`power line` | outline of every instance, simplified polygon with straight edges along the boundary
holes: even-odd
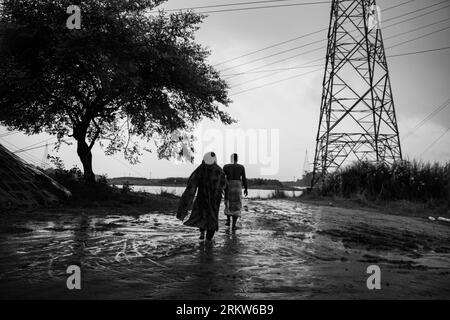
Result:
[[[278,5],[268,6],[259,6],[244,8],[223,9],[219,10],[204,11],[198,12],[196,13],[203,14],[219,13],[228,12],[236,12],[241,11],[256,10],[263,9],[278,8],[293,7],[302,6],[317,5],[330,4],[330,2],[328,1],[321,1],[317,2],[312,2],[293,4]]]
[[[26,153],[31,150],[40,149],[48,146],[49,145],[53,145],[57,143],[57,142],[49,144],[47,143],[44,145],[42,145],[26,149],[21,149],[13,152],[14,154],[21,153]],[[113,159],[134,172],[139,175],[143,177],[142,173],[141,173],[137,171],[133,168],[125,164],[114,156],[112,156]],[[40,165],[40,161],[37,165],[35,160],[33,163],[38,166]]]
[[[262,88],[268,86],[276,84],[282,82],[296,78],[323,70],[324,69],[320,68],[318,69],[304,73],[290,77],[275,81],[269,83],[256,87],[240,91],[231,95],[232,96],[236,96],[246,92],[251,91]]]
[[[418,9],[387,19],[381,22],[384,23],[385,23],[402,17],[428,9],[444,3],[448,2],[448,0],[444,0],[437,3],[423,7],[423,8]],[[409,21],[416,18],[426,15],[430,14],[448,7],[448,5],[441,8],[436,9],[418,16],[404,20],[404,22]]]
[[[443,31],[450,28],[450,27],[445,27],[447,28],[440,29],[424,35],[402,42],[386,48],[386,49],[390,49],[397,46],[411,42],[430,35]],[[395,38],[399,36],[419,30],[448,20],[446,19],[426,25],[404,32],[386,38],[386,40]],[[277,74],[286,71],[284,70],[278,71],[272,74],[264,76],[258,78],[243,82],[233,86],[234,87],[240,86],[266,78],[270,77]],[[298,54],[295,56],[303,55],[315,51],[326,48],[326,46],[322,46],[322,47]],[[288,60],[293,57],[289,57],[284,59],[273,62],[265,65],[266,66],[276,64],[284,60]],[[253,71],[261,68],[260,66],[249,71]],[[307,63],[315,62],[314,60]],[[412,52],[407,54],[413,54]],[[316,60],[321,60],[322,58]],[[228,79],[233,78],[229,77]]]
[[[390,49],[407,43],[423,38],[440,32],[444,31],[448,29],[450,29],[450,26],[443,28],[420,36],[409,40],[405,41],[402,42],[389,47],[388,49]]]
[[[265,64],[261,66],[255,67],[247,71],[248,72],[254,71],[259,69],[286,61],[310,53],[321,50],[326,48],[326,46],[321,46],[321,47],[291,56]],[[284,71],[280,71],[272,74],[261,77],[239,84],[239,86],[270,77],[276,74],[283,72]],[[394,38],[395,37],[421,29],[430,26],[427,25],[405,32],[386,38],[385,40]],[[392,24],[384,28],[386,29],[391,27],[405,22],[406,20],[394,24]],[[323,60],[320,58],[315,60],[307,62],[310,63]],[[226,78],[226,80],[236,77],[236,75]],[[424,15],[423,14],[413,18],[414,19]],[[443,20],[438,22],[439,23],[445,20]],[[412,19],[407,19],[408,21]],[[404,41],[406,43],[409,41]],[[414,39],[410,41],[416,40]],[[437,23],[432,23],[435,24]]]
[[[213,8],[227,7],[234,6],[246,5],[259,4],[270,3],[279,2],[283,2],[294,1],[292,0],[267,0],[263,1],[257,1],[239,2],[227,4],[219,4],[203,6],[189,7],[174,9],[165,9],[164,11],[168,12],[172,12],[188,10],[206,9]],[[152,12],[156,13],[157,11],[153,10]]]
[[[259,61],[279,55],[302,48],[303,48],[310,45],[318,43],[323,43],[323,39],[322,39],[312,42],[299,46],[279,52],[266,56],[249,61],[235,66],[220,70],[223,72],[232,69]]]
[[[36,160],[29,155],[27,154],[23,154],[19,157],[23,160],[34,165],[38,167],[41,164],[40,161]]]
[[[400,54],[393,55],[387,56],[388,58],[404,56],[419,54],[431,52],[442,51],[442,50],[446,50],[450,49],[450,47],[444,47],[442,48],[438,48],[426,50],[420,51],[411,52]]]
[[[38,158],[27,152],[24,152],[24,154],[22,154],[21,158],[25,159],[26,161],[38,166],[40,165],[40,161]],[[3,142],[8,144],[9,145],[10,145],[16,149],[21,149],[14,144],[2,138],[0,139],[4,141]]]
[[[224,61],[214,65],[215,66],[217,66],[230,62],[258,53],[275,47],[301,39],[327,30],[329,28],[325,28],[300,36],[281,42],[266,47],[258,50],[253,51],[249,53]]]
[[[50,138],[49,138],[45,140],[35,143],[31,145],[27,146],[15,151],[17,154],[17,152],[25,150],[29,148],[33,147],[42,143],[45,143],[52,140],[56,139],[56,137],[52,137]]]
[[[250,80],[242,82],[232,86],[234,88],[240,86],[241,86],[254,82],[258,81],[262,79],[269,78],[277,74],[284,72],[284,70],[280,70],[282,71],[277,71],[271,74],[263,76]],[[308,65],[309,63],[317,61],[322,61],[323,59],[324,58],[320,58],[308,62],[303,65],[300,65],[304,67]],[[323,63],[321,66],[323,67]],[[312,52],[310,51],[311,52],[306,52],[308,53]],[[317,50],[312,50],[315,51]]]
[[[29,151],[43,148],[49,145],[54,145],[58,143],[59,142],[53,142],[55,143],[46,144],[30,148],[24,149],[19,150],[12,153],[20,153]]]
[[[303,55],[320,50],[324,48],[326,48],[326,46],[321,46],[321,47],[308,51],[278,60],[272,62],[261,66],[255,67],[247,71],[254,71],[259,69],[263,67],[265,67],[282,62],[292,59],[299,56]],[[290,49],[288,49],[283,51],[283,53],[286,53],[298,49],[298,47]],[[227,68],[219,71],[221,72],[232,69],[236,68],[234,67],[230,67],[232,68]],[[273,55],[263,57],[264,59],[270,57],[276,56],[278,54],[271,54]],[[239,65],[239,67],[249,64],[253,62],[250,62]],[[305,47],[310,45],[312,43],[308,43],[304,45],[301,47]],[[227,79],[233,78],[236,76],[232,76]],[[319,41],[323,43],[323,40]],[[263,59],[259,59],[257,60],[261,60]]]
[[[412,0],[408,1],[392,6],[385,9],[384,11],[390,10],[404,5],[404,4],[408,4],[408,3],[416,1],[417,0]]]
[[[291,56],[265,64],[261,66],[253,68],[246,72],[250,72],[261,69],[261,68],[270,66],[301,56],[314,52],[324,49],[327,46],[322,46],[318,48],[317,48]],[[313,60],[306,63],[301,66],[304,66],[307,64],[323,60],[323,58],[320,58]],[[277,73],[255,79],[256,80],[269,77],[275,74]],[[234,76],[230,77],[229,76],[226,80],[236,77]]]
[[[24,161],[28,163],[30,163],[37,167],[40,167],[41,165],[41,163],[36,160],[34,160],[30,157],[23,154],[19,156],[17,156],[23,160],[21,161]]]
[[[431,144],[421,153],[419,157],[421,158],[422,156],[434,146],[450,131],[450,127],[448,127],[446,131],[441,135]]]
[[[273,45],[241,56],[233,59],[228,60],[228,62],[233,61],[246,56],[251,55],[254,53],[260,52],[265,50],[271,48],[314,34],[327,30],[328,29],[322,29],[317,31],[300,36],[289,40],[278,43]],[[275,56],[280,54],[289,52],[318,42],[317,42],[310,43],[297,47],[290,49],[285,50],[280,53],[273,54],[235,66],[220,70],[221,72],[239,67],[258,61]],[[391,21],[402,17],[408,15],[421,11],[425,10],[448,1],[449,0],[445,0],[435,4],[427,6],[423,8],[406,13],[399,16],[388,19],[383,22]],[[423,16],[433,13],[449,6],[448,5],[441,8],[410,18],[401,21],[384,27],[386,29]],[[279,60],[275,61],[275,62],[251,69],[248,71],[253,71],[279,62],[283,62],[294,58],[300,55],[299,54]],[[395,7],[412,2],[408,1],[393,7],[388,8],[384,11],[387,11]],[[313,50],[316,51],[327,47],[325,46]],[[216,65],[217,66],[226,62],[223,62]],[[302,53],[301,55],[307,53]]]
[[[393,35],[384,39],[384,40],[388,40],[406,34],[423,29],[443,22],[446,22],[450,21],[446,18],[423,26],[403,32]]]
[[[277,5],[267,6],[257,6],[242,8],[237,8],[225,9],[205,11],[197,11],[194,13],[201,14],[221,13],[226,12],[233,12],[253,10],[266,9],[274,8],[295,7],[302,6],[317,5],[330,4],[330,1],[320,1],[316,2],[312,2],[292,4]],[[191,10],[204,8],[223,7],[235,5],[238,5],[239,3],[236,4],[222,5],[218,5],[198,7],[185,8],[177,9],[170,9],[165,11],[171,12],[187,10]],[[270,2],[289,1],[290,0],[281,0],[277,1],[265,1]],[[249,2],[245,3],[240,3],[242,5],[249,4]],[[159,11],[152,11],[149,13],[156,13]],[[259,2],[263,4],[263,1]]]
[[[322,28],[324,29],[317,30],[300,36],[296,37],[280,42],[265,47],[245,54],[239,56],[216,64],[213,66],[217,66],[230,62],[261,52],[275,47],[301,39],[306,37],[312,35],[328,30],[328,28]],[[386,8],[384,11],[388,11],[400,6],[402,6],[411,2],[416,1],[414,0],[409,0],[394,6]],[[441,2],[431,6],[430,6],[419,10],[423,10],[425,9],[439,4],[447,1],[448,0]]]
[[[317,69],[310,72],[304,73],[290,77],[271,82],[260,86],[240,91],[231,95],[231,96],[235,96],[240,94],[258,89],[275,84],[289,80],[305,75],[319,71],[324,70],[321,68]],[[450,47],[446,47],[448,48],[444,48],[432,49],[420,52],[411,52],[395,55],[396,57],[403,56],[420,53],[424,52],[428,52],[446,49],[450,49]],[[413,40],[407,41],[410,42],[416,39],[411,39]],[[450,27],[445,28],[447,29],[450,28]]]
[[[301,69],[315,67],[324,66],[321,64],[319,65],[304,65],[300,66],[283,68],[275,69],[264,70],[249,72],[245,72],[227,75],[229,76],[240,75],[256,73],[276,72],[281,71],[285,71]],[[446,50],[450,49],[450,47],[441,47],[443,48],[438,48],[420,51],[410,52],[399,54],[385,56],[388,58],[398,57],[418,54],[432,52]]]
[[[0,138],[1,138],[17,134],[20,132],[8,132],[6,133],[0,134]]]
[[[256,73],[260,73],[273,72],[290,70],[295,69],[301,69],[305,68],[318,67],[323,65],[322,64],[318,65],[311,65],[292,67],[275,69],[263,70],[246,72],[238,73],[234,74],[224,75],[224,77],[231,76],[236,76],[240,75]]]
[[[410,136],[417,130],[421,128],[424,124],[430,120],[436,115],[442,111],[450,105],[450,99],[447,99],[444,103],[440,105],[429,114],[423,119],[413,128],[406,134],[402,137],[402,140],[405,140]]]
[[[264,85],[249,89],[240,91],[232,95],[233,96],[237,95],[253,90],[257,89],[288,80],[299,77],[306,74],[302,74],[291,77],[268,83]],[[447,28],[440,29],[403,42],[394,45],[387,48],[389,49],[411,42],[431,35],[445,30],[449,29],[450,27],[445,27]],[[387,39],[391,39],[395,37],[419,30],[420,29],[425,28],[438,23],[445,21],[444,19],[440,21],[405,32],[400,33],[396,35],[390,37]],[[251,80],[237,85],[235,86],[239,86],[243,85],[265,78],[270,77],[274,75],[284,71],[280,71],[270,75],[257,78],[258,79]],[[280,60],[264,65],[265,66],[272,65],[284,61],[294,58],[293,57],[289,57],[284,59]],[[394,56],[398,57],[401,56],[422,53],[420,52],[409,52],[411,53],[405,53]],[[424,50],[428,52],[446,49],[444,48],[437,48],[439,49],[428,50]],[[253,71],[261,68],[262,66],[249,70]],[[311,51],[316,51],[326,47],[321,47]],[[312,52],[310,51],[309,52],[305,52],[299,55],[301,55]],[[319,71],[317,70],[311,72],[305,73],[307,74]],[[394,25],[394,24],[385,27],[388,28]],[[405,21],[402,21],[396,24],[402,23]],[[322,61],[322,58],[318,59]]]

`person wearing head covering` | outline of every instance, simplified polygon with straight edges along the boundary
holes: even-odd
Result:
[[[242,187],[244,187],[244,195],[247,196],[248,194],[248,189],[246,175],[244,166],[238,164],[238,155],[235,153],[231,155],[231,164],[225,165],[223,169],[226,175],[227,181],[227,185],[225,195],[225,213],[227,216],[227,221],[226,225],[229,226],[231,217],[233,218],[233,222],[232,227],[235,231],[238,218],[241,216],[242,202]]]
[[[177,218],[183,221],[188,214],[188,212],[192,207],[192,211],[187,221],[183,224],[187,226],[196,227],[200,229],[200,239],[204,241],[206,232],[206,240],[211,241],[215,233],[218,229],[218,217],[219,209],[226,183],[226,178],[224,172],[217,164],[217,159],[214,152],[210,152],[204,155],[202,164],[192,173],[188,180],[186,188],[182,195],[177,212]]]

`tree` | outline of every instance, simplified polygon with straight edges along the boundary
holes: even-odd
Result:
[[[169,159],[178,149],[182,134],[173,139],[171,134],[176,131],[189,132],[200,120],[207,118],[229,124],[234,122],[227,113],[219,109],[220,105],[229,106],[228,87],[215,69],[206,62],[210,52],[195,42],[194,35],[204,16],[189,12],[170,14],[152,11],[165,0],[92,0],[88,1],[64,0],[4,0],[0,12],[0,123],[11,129],[20,130],[28,134],[48,133],[57,136],[59,145],[65,136],[76,139],[78,155],[82,163],[86,180],[95,181],[92,165],[92,149],[96,142],[103,146],[107,154],[123,151],[126,158],[131,162],[137,162],[142,149],[136,139],[158,141],[157,148],[158,156]],[[70,14],[65,13],[70,5],[77,5],[81,11],[81,29],[70,29],[65,26]]]

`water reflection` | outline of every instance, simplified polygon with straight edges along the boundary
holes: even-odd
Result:
[[[132,294],[134,285],[144,287],[147,296],[156,298],[225,299],[256,297],[259,292],[263,297],[266,290],[273,292],[294,287],[302,281],[310,281],[311,273],[304,265],[304,261],[313,259],[322,252],[316,250],[318,244],[312,239],[305,239],[315,232],[317,216],[303,210],[295,210],[290,202],[254,201],[244,200],[244,213],[238,223],[242,229],[234,230],[225,227],[225,216],[220,212],[220,230],[216,233],[213,243],[205,242],[199,243],[197,230],[185,226],[172,215],[149,214],[136,217],[117,215],[94,216],[80,215],[55,215],[46,221],[33,222],[29,226],[34,230],[18,238],[11,235],[8,249],[12,256],[7,261],[10,266],[23,265],[24,259],[28,262],[38,262],[40,267],[28,270],[24,274],[29,278],[48,280],[47,270],[51,270],[54,277],[64,277],[67,266],[73,264],[82,266],[84,274],[96,280],[93,285],[100,286],[99,291],[106,291],[117,286],[125,286]],[[20,249],[23,253],[15,254]]]
[[[155,186],[136,186],[138,185],[130,187],[135,191],[139,191],[154,194],[159,194],[163,192],[171,193],[178,196],[181,196],[185,189],[185,187],[177,187]],[[271,198],[276,190],[270,189],[248,189],[248,199],[264,199]],[[300,190],[284,190],[283,192],[286,197],[298,197],[302,195],[303,191],[299,189]],[[119,185],[117,186],[120,188],[123,186]]]
[[[87,247],[87,243],[89,238],[89,229],[90,227],[89,222],[89,218],[85,215],[81,215],[78,220],[78,227],[74,230],[73,235],[73,253],[70,259],[70,263],[75,265],[82,266],[86,254],[84,249]]]

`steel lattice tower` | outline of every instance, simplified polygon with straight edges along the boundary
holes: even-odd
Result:
[[[327,173],[338,168],[344,163],[352,160],[376,162],[382,162],[390,164],[402,159],[401,148],[388,68],[377,7],[375,0],[333,0],[332,5],[328,35],[328,41],[319,126],[316,141],[316,148],[314,161],[313,186],[324,178]]]

